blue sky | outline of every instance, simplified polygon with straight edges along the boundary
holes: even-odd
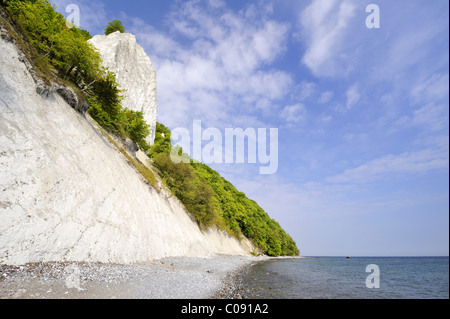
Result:
[[[279,169],[275,175],[259,175],[259,165],[217,164],[211,165],[249,197],[255,200],[293,236],[304,256],[343,255],[361,256],[448,255],[449,251],[449,41],[448,1],[327,0],[227,1],[218,0],[192,1],[119,1],[53,0],[62,13],[70,2],[80,6],[81,26],[93,35],[102,33],[108,21],[119,18],[149,55],[158,75],[159,121],[172,129],[182,127],[190,129],[194,120],[201,120],[204,127],[227,128],[279,128]],[[372,3],[380,7],[381,25],[379,29],[367,29],[365,22],[367,17],[366,6]]]

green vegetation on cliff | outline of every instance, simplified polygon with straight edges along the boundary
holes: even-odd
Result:
[[[220,174],[204,164],[195,162],[174,164],[170,157],[171,145],[171,134],[169,129],[158,122],[156,132],[155,145],[150,148],[150,155],[154,161],[154,166],[159,169],[160,175],[176,197],[184,204],[186,208],[196,219],[201,228],[216,226],[239,239],[244,236],[250,239],[260,251],[270,256],[293,256],[298,255],[299,251],[294,241],[275,220],[271,219],[267,213],[254,201],[249,199],[244,193],[240,192],[229,182],[223,178]]]

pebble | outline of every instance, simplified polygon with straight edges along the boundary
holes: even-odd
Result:
[[[0,265],[0,274],[6,279],[0,279],[0,297],[14,292],[19,292],[18,288],[27,287],[30,298],[36,298],[40,296],[38,292],[44,293],[44,298],[95,298],[158,299],[242,299],[242,286],[238,275],[244,267],[249,265],[254,261],[253,257],[227,256],[216,256],[205,258],[190,258],[186,257],[168,258],[150,263],[135,265],[124,265],[89,263],[41,263],[26,265],[19,267]],[[90,288],[81,293],[79,290],[66,287],[65,281],[68,274],[68,270],[74,267],[79,270],[80,288]],[[28,288],[31,283],[34,288]],[[19,297],[23,297],[22,291]]]
[[[27,290],[23,289],[21,289],[17,291],[12,297],[12,299],[19,299],[23,297],[27,292]]]

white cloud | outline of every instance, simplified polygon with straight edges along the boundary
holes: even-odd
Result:
[[[410,94],[412,105],[420,105],[410,114],[403,114],[394,124],[393,129],[396,130],[414,126],[419,128],[426,133],[435,133],[443,130],[448,133],[449,110],[448,106],[449,90],[449,73],[435,73],[422,79],[417,80],[417,84],[410,90]]]
[[[318,86],[315,82],[302,81],[299,86],[299,93],[297,94],[300,101],[303,101],[311,97],[316,93]]]
[[[432,42],[442,35],[443,24],[436,23],[433,21],[427,21],[426,27],[424,27],[423,22],[418,25],[422,28],[412,27],[408,30],[402,30],[402,32],[395,37],[395,41],[389,43],[388,55],[383,60],[381,71],[380,73],[387,78],[392,77],[396,78],[406,70],[412,68],[423,61],[426,61],[430,53],[430,47],[432,47]]]
[[[125,17],[130,32],[134,33],[141,44],[150,56],[158,74],[158,94],[160,108],[159,113],[161,120],[169,126],[187,125],[194,118],[210,121],[209,125],[221,126],[226,118],[237,112],[242,116],[248,115],[257,109],[266,110],[288,94],[293,84],[292,76],[286,72],[270,68],[270,64],[286,51],[289,25],[270,19],[271,5],[251,5],[236,13],[217,2],[187,1],[173,8],[166,21],[171,27],[170,34],[159,30],[139,19]]]
[[[321,122],[325,124],[329,124],[328,123],[332,122],[333,118],[333,117],[329,115],[327,116],[322,116],[320,119]]]
[[[318,101],[319,104],[325,104],[329,102],[333,98],[334,94],[335,93],[331,91],[327,91],[323,93],[322,93]]]
[[[225,6],[227,4],[224,1],[220,0],[209,0],[209,3],[211,6],[216,8]]]
[[[300,103],[294,105],[286,106],[280,114],[280,117],[286,122],[292,124],[296,124],[306,121],[307,111],[304,105]]]
[[[407,152],[397,155],[389,155],[375,159],[367,163],[355,168],[347,170],[342,174],[327,178],[326,181],[330,183],[365,183],[397,174],[422,174],[433,170],[444,169],[448,170],[449,163],[448,146],[443,148],[429,149],[411,152]]]
[[[412,90],[411,94],[413,98],[416,102],[429,101],[435,101],[439,100],[443,98],[448,98],[449,92],[449,73],[443,74],[438,73],[434,74],[422,81]]]
[[[369,67],[372,79],[382,82],[390,82],[393,89],[406,89],[409,94],[411,89],[429,80],[429,76],[435,73],[441,73],[448,68],[448,39],[448,23],[448,14],[443,13],[448,11],[448,2],[435,2],[431,5],[419,2],[410,2],[406,5],[404,1],[389,2],[385,10],[381,6],[382,18],[388,25],[384,24],[379,31],[378,35],[366,39],[365,48],[384,48],[376,50],[361,52],[361,70],[365,66]],[[402,15],[397,12],[407,7],[416,15],[416,19],[411,20],[409,14]]]
[[[410,116],[404,116],[399,119],[395,124],[395,129],[403,128],[413,126],[417,126],[421,127],[424,132],[436,132],[446,129],[448,133],[448,125],[449,113],[448,104],[436,103],[429,103],[412,112],[414,113]]]
[[[347,99],[346,105],[347,109],[351,109],[356,104],[360,101],[361,97],[361,94],[359,93],[358,86],[357,84],[352,85],[347,91],[346,95]]]
[[[426,126],[429,130],[433,131],[437,131],[443,128],[448,127],[448,105],[442,104],[436,104],[430,103],[419,109],[414,112],[414,116],[412,120],[412,124],[417,125],[421,125]]]
[[[340,48],[340,43],[346,31],[349,21],[355,14],[355,5],[349,0],[340,1],[332,0],[323,1],[321,0],[315,0],[301,13],[300,20],[303,33],[306,39],[307,49],[301,61],[317,76],[334,76],[338,71],[338,65],[335,61],[339,54]]]

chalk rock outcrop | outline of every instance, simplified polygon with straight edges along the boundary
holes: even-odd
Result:
[[[37,92],[38,86],[23,61],[16,46],[12,43],[0,38],[0,264],[21,264],[54,261],[119,263],[124,264],[142,262],[172,256],[204,256],[216,254],[246,255],[248,251],[238,241],[217,230],[202,232],[178,200],[165,190],[159,192],[147,184],[125,158],[98,130],[89,115],[85,117],[68,105],[59,92],[50,90],[44,95]]]
[[[150,59],[141,46],[137,43],[134,34],[116,32],[107,36],[101,35],[94,36],[89,42],[102,54],[103,65],[116,74],[117,81],[121,88],[126,91],[123,93],[124,97],[123,106],[131,110],[142,112],[145,120],[151,127],[151,132],[146,141],[151,145],[154,144],[157,114],[157,83],[156,72],[153,67]]]

